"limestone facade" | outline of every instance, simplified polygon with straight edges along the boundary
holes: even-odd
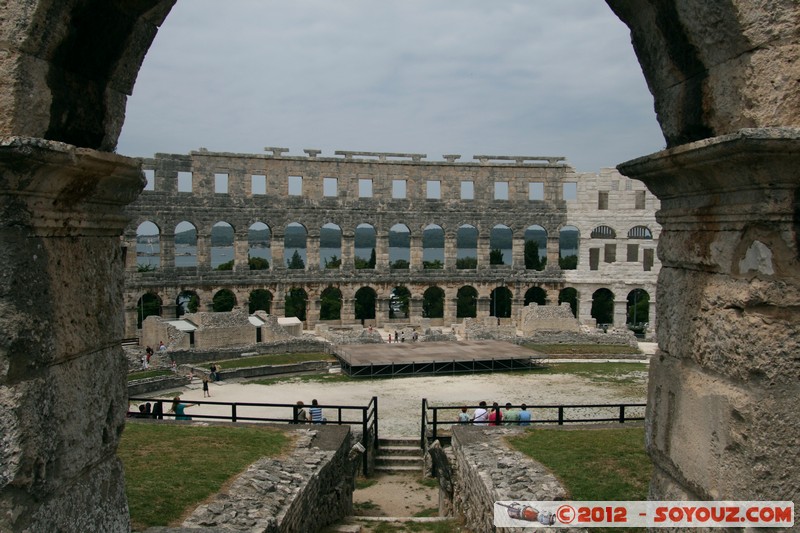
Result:
[[[401,285],[410,291],[409,315],[401,320],[419,322],[424,316],[424,292],[434,287],[443,290],[443,313],[433,317],[435,325],[458,323],[457,293],[464,286],[476,290],[475,316],[497,316],[491,291],[505,287],[511,294],[514,319],[531,299],[530,291],[539,288],[549,304],[557,304],[564,288],[576,289],[578,317],[582,323],[592,323],[592,300],[597,289],[610,289],[614,299],[613,324],[624,329],[630,294],[637,288],[649,294],[649,324],[655,324],[655,287],[660,265],[656,252],[660,229],[654,218],[660,203],[640,182],[626,178],[611,168],[597,173],[577,173],[559,157],[475,156],[473,162],[458,162],[459,156],[447,155],[445,161],[427,161],[425,154],[396,154],[342,151],[328,158],[308,149],[305,156],[288,156],[285,149],[271,148],[263,155],[208,152],[202,149],[186,155],[159,154],[142,162],[151,184],[126,210],[132,219],[124,234],[127,255],[125,311],[127,336],[136,336],[138,300],[147,293],[157,296],[162,305],[161,317],[175,318],[178,295],[187,290],[197,294],[201,310],[210,310],[213,296],[223,288],[233,292],[237,305],[246,305],[255,289],[270,291],[272,313],[283,317],[285,296],[292,289],[302,288],[308,297],[306,327],[311,329],[320,321],[321,293],[330,286],[341,291],[341,324],[356,324],[355,292],[366,287],[373,290],[377,300],[373,324],[390,323],[392,290]],[[247,231],[259,223],[269,228],[269,270],[250,270],[247,257],[254,252]],[[234,237],[226,258],[234,260],[232,270],[217,270],[211,229],[222,222],[231,225]],[[356,229],[367,224],[374,232],[375,267],[357,268]],[[290,245],[285,235],[290,224],[305,231],[304,269],[287,268]],[[338,227],[341,246],[333,251],[342,263],[335,269],[325,268],[325,247],[320,245],[320,235],[325,225]],[[147,222],[158,228],[157,237],[145,237],[157,257],[155,270],[138,272],[147,249],[140,244],[137,257],[137,228]],[[197,235],[192,266],[182,266],[184,257],[176,253],[175,234],[185,227],[194,227]],[[534,239],[530,227],[537,227],[545,269],[525,268],[525,241]],[[490,251],[497,246],[492,230],[498,228],[507,233],[503,264],[490,264]],[[560,250],[560,231],[571,226],[579,237],[576,251]],[[407,229],[408,247],[393,246],[389,231],[400,225]],[[559,268],[559,255],[577,254],[577,269]],[[435,228],[443,238],[443,244],[426,244],[425,228]],[[470,268],[459,268],[457,258],[473,256],[477,263]],[[439,257],[442,269],[425,269],[429,257]],[[478,237],[471,243],[458,232],[467,226]],[[407,254],[408,268],[395,268],[395,257]]]

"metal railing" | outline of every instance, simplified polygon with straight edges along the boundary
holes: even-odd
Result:
[[[298,424],[298,413],[300,408],[308,409],[308,405],[248,402],[224,402],[200,400],[182,400],[180,403],[200,407],[184,414],[192,419],[197,419],[233,422],[279,423]],[[362,431],[361,443],[367,454],[375,454],[378,440],[378,398],[374,395],[366,406],[322,404],[316,406],[323,410],[326,424],[347,425],[360,426]],[[144,415],[138,412],[128,413],[131,418],[149,418],[154,419],[175,418],[177,413],[169,412],[174,399],[160,398],[130,397],[129,402],[151,403],[151,410]],[[364,475],[369,475],[369,455],[362,462]],[[312,424],[309,418],[305,423]],[[201,410],[205,406],[205,411]],[[333,411],[334,416],[330,416]]]
[[[526,405],[526,409],[531,413],[530,424],[553,424],[562,425],[574,423],[589,423],[612,422],[623,424],[627,422],[644,420],[644,409],[647,403],[623,403],[621,404],[582,404],[560,405]],[[424,397],[422,401],[420,444],[424,450],[427,438],[429,442],[439,438],[439,427],[461,425],[456,414],[465,407],[469,410],[483,407],[490,411],[492,407],[473,405],[431,406]],[[500,425],[520,425],[518,421],[511,421],[501,420]],[[455,413],[451,416],[446,416],[446,421],[440,416],[440,411]],[[522,405],[511,405],[512,409],[520,409]],[[483,427],[491,424],[488,422],[482,422]],[[500,410],[504,413],[502,406]]]

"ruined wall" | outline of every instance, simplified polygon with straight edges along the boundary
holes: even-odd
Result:
[[[580,325],[573,315],[568,303],[563,303],[558,306],[540,306],[535,303],[531,303],[522,310],[520,318],[520,323],[519,328],[525,336],[533,334],[542,331],[579,331]]]
[[[650,294],[650,322],[655,323],[655,283],[660,265],[655,253],[661,229],[654,220],[659,202],[640,184],[606,168],[598,174],[578,173],[558,159],[476,155],[477,162],[462,162],[452,155],[445,161],[426,161],[425,155],[337,152],[338,157],[324,157],[314,150],[306,156],[285,155],[286,149],[274,149],[272,154],[257,155],[198,151],[185,155],[159,154],[142,162],[152,184],[128,210],[132,218],[124,239],[129,250],[137,250],[137,227],[149,221],[160,229],[157,238],[143,239],[136,254],[128,254],[126,308],[127,332],[136,335],[137,303],[145,292],[160,298],[163,316],[173,318],[178,294],[186,289],[198,294],[201,310],[210,310],[211,299],[221,288],[232,291],[238,305],[246,305],[255,289],[268,290],[272,298],[270,312],[283,317],[285,298],[290,289],[303,289],[308,296],[306,328],[312,328],[319,321],[322,291],[332,286],[342,292],[341,324],[356,323],[354,293],[365,286],[375,290],[377,298],[375,325],[389,323],[392,291],[400,284],[411,291],[408,322],[423,318],[423,294],[432,287],[444,290],[442,326],[458,322],[457,291],[468,285],[479,291],[474,311],[480,318],[494,314],[490,292],[501,286],[511,290],[513,301],[512,317],[524,306],[529,289],[540,287],[554,304],[563,288],[577,288],[579,320],[590,322],[593,292],[605,287],[615,296],[614,324],[625,325],[628,294],[638,287]],[[251,247],[247,230],[258,222],[269,227],[269,270],[249,270],[248,255],[265,252]],[[364,223],[375,229],[375,268],[356,268],[355,230]],[[340,268],[323,268],[320,236],[324,224],[334,224],[341,230]],[[305,229],[305,269],[288,269],[287,225],[297,223]],[[546,233],[540,251],[547,264],[543,271],[525,267],[526,229],[537,225]],[[576,270],[559,268],[559,232],[568,225],[579,233]],[[235,240],[229,250],[216,252],[211,242],[212,227],[222,221],[232,226]],[[510,231],[510,250],[504,250],[503,264],[490,264],[490,250],[498,244],[491,232],[498,225]],[[196,248],[190,252],[176,243],[176,229],[181,222],[191,223],[197,230]],[[400,223],[409,230],[409,248],[392,251],[389,230]],[[431,224],[439,227],[443,235],[442,249],[425,242],[423,230]],[[474,248],[458,238],[460,227],[471,226],[478,234]],[[215,253],[229,253],[233,270],[215,270]],[[394,268],[391,254],[408,254],[409,268]],[[457,258],[475,256],[476,268],[458,268]],[[442,258],[442,269],[425,269],[424,262],[435,256]],[[137,263],[156,264],[154,271],[138,272]],[[185,253],[195,253],[185,267]],[[399,194],[397,183],[403,183],[403,195]],[[364,181],[371,183],[369,196]],[[636,228],[646,228],[644,237]]]

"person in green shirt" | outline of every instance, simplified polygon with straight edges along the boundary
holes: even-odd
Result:
[[[505,408],[505,412],[503,418],[503,423],[509,425],[518,425],[519,421],[519,411],[515,409],[512,409],[512,403],[506,403]]]

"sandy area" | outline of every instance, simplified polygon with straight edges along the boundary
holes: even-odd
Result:
[[[374,380],[366,379],[352,382],[324,383],[295,380],[269,385],[261,385],[224,381],[211,384],[209,400],[223,402],[255,402],[292,404],[301,399],[307,406],[315,398],[323,405],[341,405],[366,406],[373,396],[378,396],[380,431],[382,436],[415,436],[419,434],[421,401],[424,397],[433,405],[474,405],[481,401],[518,404],[541,405],[641,402],[645,400],[646,365],[643,364],[634,384],[617,385],[604,382],[596,382],[574,375],[509,374],[505,373],[414,377]],[[237,416],[284,417],[291,416],[288,409],[271,409],[238,406]],[[230,414],[230,407],[204,405],[187,408],[187,414]],[[180,392],[184,402],[201,401],[205,398],[198,383]],[[342,418],[353,422],[362,418],[358,411],[343,412]],[[338,415],[335,409],[327,408],[323,412],[330,421],[336,420]],[[452,419],[458,415],[454,410]]]

